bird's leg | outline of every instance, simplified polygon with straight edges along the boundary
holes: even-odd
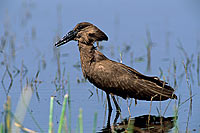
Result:
[[[109,93],[106,93],[107,96],[108,106],[109,111],[108,115],[107,128],[110,128],[110,121],[112,110],[112,108],[110,100]]]
[[[112,112],[112,108],[109,95],[110,94],[106,93],[107,94],[108,106],[110,112]]]
[[[121,110],[113,94],[111,94],[113,100],[116,108],[116,113],[117,111],[114,121],[114,123],[115,125],[120,115],[121,111]]]
[[[114,123],[115,125],[117,121],[120,115],[120,114],[121,113],[117,112],[114,120]]]
[[[121,111],[121,110],[113,94],[111,94],[113,100],[116,108],[117,113],[119,113],[120,115]]]

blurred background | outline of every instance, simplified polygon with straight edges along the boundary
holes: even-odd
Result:
[[[117,1],[97,0],[49,1],[45,0],[41,1],[25,0],[16,1],[6,0],[1,0],[0,5],[0,90],[0,123],[4,123],[6,117],[5,104],[9,95],[11,99],[11,113],[15,113],[20,96],[26,86],[30,86],[32,91],[30,102],[27,106],[28,110],[25,114],[24,120],[21,124],[25,127],[38,132],[47,132],[48,128],[49,116],[50,97],[54,95],[54,113],[53,117],[54,129],[57,130],[59,122],[63,99],[66,93],[70,95],[70,99],[68,102],[66,114],[68,128],[74,133],[77,128],[78,122],[79,110],[82,109],[83,113],[83,128],[85,132],[92,132],[96,122],[96,131],[100,131],[106,125],[107,115],[106,98],[104,92],[97,89],[91,84],[83,78],[80,66],[79,51],[78,52],[77,42],[71,42],[59,48],[54,48],[54,43],[72,29],[77,23],[85,21],[89,22],[95,25],[105,32],[109,38],[107,42],[100,42],[100,51],[106,55],[110,59],[120,62],[120,61],[144,74],[159,77],[167,82],[176,89],[176,94],[180,100],[164,101],[160,106],[160,102],[153,102],[151,110],[151,115],[159,115],[158,110],[166,117],[173,117],[177,112],[178,116],[177,124],[170,131],[176,130],[181,131],[200,131],[199,101],[200,87],[199,75],[200,64],[200,19],[199,12],[200,2],[196,0],[178,0],[158,1],[133,0]],[[136,107],[133,99],[125,100],[117,98],[122,110],[121,118],[118,122],[129,116],[129,108],[132,117],[148,114],[150,109],[150,102],[138,101]],[[114,109],[111,119],[114,120],[115,112]]]

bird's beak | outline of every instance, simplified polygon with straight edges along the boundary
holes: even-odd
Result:
[[[73,30],[69,32],[62,38],[62,39],[55,43],[55,46],[58,47],[72,40],[76,37],[77,33],[78,32]]]

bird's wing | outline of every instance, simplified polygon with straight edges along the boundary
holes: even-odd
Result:
[[[146,76],[127,66],[123,64],[119,63],[110,60],[107,60],[96,63],[96,64],[94,68],[94,73],[90,76],[94,78],[90,79],[89,80],[99,88],[110,93],[111,93],[115,94],[124,98],[128,97],[143,100],[151,100],[151,98],[154,97],[152,100],[165,100],[169,98],[176,98],[176,96],[172,97],[174,90],[174,89],[169,86],[166,85],[165,82],[156,77],[150,77]]]

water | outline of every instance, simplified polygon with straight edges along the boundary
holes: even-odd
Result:
[[[54,105],[54,128],[57,130],[59,120],[62,106],[57,103],[62,103],[64,94],[68,92],[68,83],[70,84],[71,98],[71,127],[74,132],[78,121],[79,109],[83,108],[83,127],[85,132],[92,132],[94,115],[97,111],[97,131],[100,131],[106,124],[107,116],[104,116],[106,101],[105,95],[99,90],[97,95],[95,87],[88,82],[84,83],[78,83],[77,79],[82,79],[82,73],[80,68],[74,67],[77,63],[80,64],[79,53],[77,46],[77,42],[71,42],[59,48],[60,54],[60,68],[62,83],[55,79],[58,75],[58,65],[55,53],[54,44],[58,36],[61,37],[73,28],[78,22],[87,21],[93,23],[107,34],[110,39],[106,42],[102,42],[103,49],[102,52],[108,57],[116,61],[120,61],[120,54],[122,51],[122,59],[124,63],[147,75],[161,76],[161,69],[165,79],[174,87],[174,74],[177,80],[176,95],[180,97],[181,103],[188,99],[190,96],[183,64],[187,62],[186,55],[190,61],[188,71],[188,82],[191,86],[193,98],[192,99],[192,112],[189,116],[189,131],[200,131],[199,108],[199,92],[197,66],[198,53],[200,52],[200,45],[199,41],[200,33],[198,10],[199,1],[165,1],[167,2],[153,1],[94,1],[87,0],[85,1],[43,1],[39,2],[22,0],[24,1],[2,1],[0,5],[0,39],[5,39],[6,41],[4,50],[1,44],[0,61],[0,77],[2,80],[7,65],[13,79],[13,83],[8,93],[10,78],[7,72],[3,81],[0,85],[0,111],[3,112],[3,104],[6,102],[6,95],[11,96],[12,106],[12,112],[14,113],[21,92],[21,88],[25,86],[27,81],[35,80],[37,71],[39,71],[38,79],[42,83],[33,84],[34,92],[29,107],[34,117],[44,131],[48,131],[49,111],[50,96],[56,96],[56,101]],[[190,100],[180,106],[178,114],[178,127],[181,132],[186,131],[186,128],[190,106]],[[134,100],[130,109],[132,117],[145,115],[149,113],[150,102],[140,101],[134,107]],[[151,51],[151,71],[147,72],[147,50],[148,40],[146,34],[149,30],[153,44]],[[30,113],[27,112],[23,126],[36,131],[40,131],[31,117]],[[129,116],[127,107],[127,103],[124,99],[119,99],[120,106],[122,110],[122,117],[125,118]],[[174,115],[174,108],[179,102],[172,100],[164,117],[169,117]],[[151,111],[151,115],[158,115],[156,108],[159,108],[159,102],[154,102]],[[162,102],[161,108],[162,114],[169,101]],[[59,82],[63,89],[57,90],[55,83],[59,86]],[[173,61],[176,65],[176,76],[174,73]],[[3,113],[0,116],[0,122],[4,121]],[[114,109],[111,120],[114,121],[115,111]],[[184,48],[186,54],[181,50],[180,45]],[[67,118],[69,118],[69,111],[67,111]],[[125,51],[128,46],[131,48]],[[94,93],[90,98],[91,92]],[[21,71],[17,74],[17,70]],[[69,74],[69,81],[67,78]]]

